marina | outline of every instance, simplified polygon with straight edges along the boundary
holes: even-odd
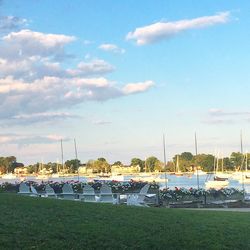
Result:
[[[3,178],[0,178],[0,184],[7,183],[19,183],[23,181],[33,181],[38,183],[45,182],[70,182],[70,181],[86,183],[95,181],[106,182],[114,181],[119,182],[127,182],[132,180],[138,182],[147,182],[151,183],[155,182],[159,185],[161,189],[165,188],[165,173],[149,174],[138,174],[118,175],[103,177],[98,176],[100,175],[92,176],[80,176],[76,175],[55,177],[53,176],[47,176],[47,178],[38,178],[35,176],[18,177],[12,174],[12,178],[7,179]],[[211,183],[210,181],[214,179],[215,175],[213,174],[205,174],[199,175],[198,184],[197,180],[197,176],[194,172],[193,174],[174,175],[167,173],[166,178],[167,188],[171,189],[180,188],[184,188],[188,189],[193,188],[197,188],[199,183],[199,188],[207,189],[210,188],[218,188],[217,186],[211,185],[206,187],[206,183]],[[242,172],[238,172],[238,176],[243,177],[236,180],[232,177],[235,175],[230,175],[227,182],[221,186],[219,188],[235,188],[240,190],[244,189],[248,192],[250,192],[250,184],[249,179],[245,179],[245,176],[240,173]]]

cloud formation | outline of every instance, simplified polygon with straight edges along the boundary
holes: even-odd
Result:
[[[45,57],[44,59],[52,58],[55,59],[61,58],[66,55],[64,51],[64,46],[76,40],[75,36],[68,36],[60,34],[47,34],[33,31],[26,29],[25,30],[21,30],[17,32],[12,32],[2,37],[2,48],[0,52],[0,57],[5,57],[13,59],[17,58],[21,59],[22,58],[24,59],[28,57],[39,59]]]
[[[6,120],[3,119],[2,122],[0,119],[0,126],[4,127],[9,126],[18,125],[16,126],[28,125],[32,125],[35,123],[39,123],[39,125],[46,123],[50,123],[54,122],[63,121],[70,119],[76,119],[80,118],[80,116],[69,114],[71,113],[63,112],[45,112],[43,113],[37,113],[23,114],[15,115],[12,117],[10,117]]]
[[[71,76],[90,76],[95,75],[93,76],[99,75],[103,75],[105,74],[110,73],[115,70],[114,66],[111,65],[103,60],[99,59],[94,59],[93,61],[87,62],[82,61],[78,64],[76,69],[71,69],[67,70],[67,73]]]
[[[123,87],[123,90],[122,88],[124,94],[133,94],[146,91],[147,90],[150,88],[154,85],[154,82],[152,81],[144,81],[146,82],[133,83],[129,83]]]
[[[21,146],[32,144],[49,144],[58,142],[61,140],[68,141],[69,139],[69,138],[54,134],[48,135],[31,135],[11,134],[0,134],[0,143],[3,144],[13,144]]]
[[[123,54],[125,53],[125,49],[119,48],[117,45],[113,44],[101,44],[98,48],[104,51],[110,52],[114,53]]]
[[[0,41],[0,124],[16,125],[17,124],[24,125],[29,123],[32,124],[38,122],[48,122],[56,120],[75,118],[75,116],[61,111],[70,108],[87,101],[103,101],[145,91],[154,85],[152,81],[147,81],[136,83],[130,83],[122,86],[113,81],[107,80],[106,75],[114,71],[115,67],[107,62],[99,58],[83,60],[79,60],[76,66],[66,67],[64,63],[67,59],[67,53],[65,50],[65,46],[75,41],[76,37],[59,34],[49,34],[27,30],[28,29],[3,35]]]
[[[209,112],[210,115],[213,116],[221,117],[225,116],[223,117],[228,116],[250,116],[250,112],[248,111],[234,111],[228,112],[221,109],[210,109]]]
[[[208,111],[208,115],[207,119],[203,120],[203,123],[214,125],[224,124],[228,125],[237,123],[241,121],[245,121],[249,122],[250,120],[250,112],[248,111],[226,111],[221,109],[215,108],[213,108]]]
[[[229,22],[230,12],[222,12],[212,16],[206,16],[193,19],[189,19],[172,22],[159,22],[143,27],[137,28],[133,31],[128,33],[126,37],[127,40],[135,40],[138,45],[145,45],[155,43],[161,40],[168,39],[173,37],[182,32],[192,29],[199,29],[211,26],[218,24],[223,24]]]
[[[15,30],[21,27],[26,25],[27,24],[27,20],[25,19],[13,16],[0,16],[0,32],[8,32],[12,30]],[[1,1],[0,3],[1,5]]]

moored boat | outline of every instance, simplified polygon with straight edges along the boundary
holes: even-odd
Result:
[[[2,175],[2,179],[8,179],[8,180],[12,179],[16,179],[18,177],[14,174],[12,173],[9,173]]]
[[[210,180],[206,182],[205,185],[206,189],[212,188],[217,189],[223,188],[228,186],[229,185],[229,181],[227,180]]]

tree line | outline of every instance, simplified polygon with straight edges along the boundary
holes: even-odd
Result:
[[[210,172],[214,171],[214,167],[218,166],[219,172],[223,167],[224,171],[229,171],[238,170],[246,164],[246,159],[250,159],[250,154],[247,154],[247,157],[239,152],[232,152],[229,157],[218,158],[211,154],[202,154],[194,155],[190,152],[184,152],[174,156],[171,160],[167,161],[166,166],[164,166],[164,163],[154,156],[151,156],[143,160],[139,158],[132,158],[130,164],[128,165],[123,164],[120,160],[113,163],[109,163],[105,158],[99,158],[95,160],[90,160],[86,163],[82,164],[80,160],[76,159],[67,160],[62,164],[53,162],[49,162],[45,164],[37,162],[37,163],[26,166],[28,173],[38,173],[41,169],[45,169],[51,172],[51,173],[55,173],[59,171],[63,171],[69,173],[77,173],[79,166],[84,166],[90,169],[94,172],[99,173],[107,173],[111,172],[112,166],[128,167],[133,166],[139,166],[141,172],[167,171],[172,172],[176,172],[177,158],[178,157],[179,166],[179,170],[183,172],[191,171],[197,168],[197,167],[203,170],[203,171]],[[21,167],[25,166],[21,163],[18,163],[15,156],[11,156],[7,157],[0,157],[0,170],[2,174],[10,172],[13,172],[16,167]]]

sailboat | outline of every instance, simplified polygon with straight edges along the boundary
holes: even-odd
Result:
[[[241,130],[240,137],[240,143],[241,151],[240,151],[243,156],[243,158],[242,162],[241,167],[240,166],[241,171],[238,170],[233,173],[232,178],[232,179],[236,180],[240,181],[238,180],[242,181],[242,177],[243,175],[245,179],[245,175],[246,176],[250,177],[250,173],[247,169],[247,152],[244,156],[243,153],[243,149],[242,136],[242,132]],[[243,171],[243,166],[245,159],[246,156],[246,163],[245,167],[246,165],[245,171]]]
[[[57,168],[57,169],[56,173],[52,173],[51,177],[54,178],[59,178],[60,177],[59,170],[59,164],[57,159],[57,166],[56,164]]]
[[[16,179],[18,177],[16,175],[11,172],[9,173],[7,173],[1,176],[3,180],[4,179],[8,179],[8,180],[12,179]]]
[[[180,171],[179,166],[179,155],[177,155],[176,166],[176,170],[175,175],[178,176],[183,176],[183,172]]]
[[[12,173],[13,172],[9,172],[8,166],[7,168],[7,173],[2,175],[2,177],[1,175],[2,179],[8,179],[9,180],[18,178],[17,177],[17,175]]]
[[[208,173],[206,172],[205,172],[197,167],[197,169],[194,173],[194,175],[203,176],[201,175],[205,175]]]
[[[239,183],[243,183],[248,184],[250,183],[250,171],[248,171],[248,162],[247,153],[246,153],[244,158],[245,158],[245,171],[241,170],[243,171],[239,172],[238,179]],[[242,160],[244,161],[244,159]]]
[[[228,180],[228,179],[231,175],[224,172],[224,163],[223,158],[222,156],[221,165],[221,172],[218,171],[218,167],[217,166],[217,170],[214,177],[215,180],[219,180],[223,181],[224,180]]]
[[[209,180],[205,182],[205,186],[208,190],[210,188],[219,189],[225,187],[229,185],[229,181],[225,178],[221,178],[217,176],[219,161],[218,157],[216,158],[215,156],[214,163],[214,172],[215,174],[213,180]]]
[[[36,177],[36,179],[41,180],[48,180],[50,176],[51,173],[45,168],[43,168],[43,163],[42,163],[40,164],[39,165],[39,169],[38,173]]]

